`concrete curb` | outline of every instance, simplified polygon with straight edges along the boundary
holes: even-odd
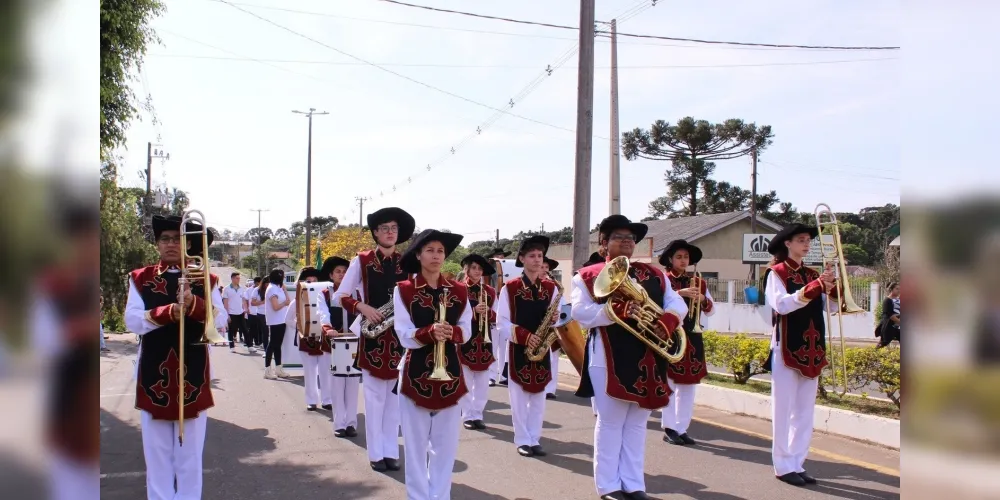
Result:
[[[815,430],[872,443],[898,450],[900,446],[900,421],[817,405],[815,409],[814,420]],[[696,397],[696,404],[735,414],[742,414],[771,421],[771,397],[734,389],[725,388],[703,383],[699,385]],[[559,367],[560,373],[575,376],[579,376],[568,359],[561,357]]]

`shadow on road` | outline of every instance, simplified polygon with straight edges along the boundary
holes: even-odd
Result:
[[[207,499],[252,498],[308,498],[336,492],[337,498],[352,499],[375,498],[379,496],[378,489],[370,483],[337,481],[320,477],[326,465],[297,465],[285,463],[255,463],[256,458],[275,449],[275,440],[270,437],[267,429],[247,429],[209,417],[203,462],[204,472],[203,497]],[[145,490],[145,470],[140,429],[103,410],[101,410],[101,424],[106,429],[102,434],[101,461],[102,473],[110,476],[101,480],[101,499],[128,499],[143,498]]]

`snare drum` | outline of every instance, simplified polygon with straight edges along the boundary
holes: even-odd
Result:
[[[361,377],[361,371],[353,366],[357,356],[359,343],[359,337],[355,336],[333,337],[332,340],[331,372],[334,377]]]

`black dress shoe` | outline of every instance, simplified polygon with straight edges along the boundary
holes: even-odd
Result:
[[[325,410],[332,411],[333,407],[333,405],[331,404],[325,404],[321,407]]]
[[[346,435],[349,437],[357,437],[358,433],[354,426],[348,426],[346,429]]]
[[[798,473],[799,477],[803,479],[804,480],[806,484],[816,484],[817,480],[806,472],[804,471]]]
[[[508,384],[508,380],[506,379],[502,379],[497,382],[498,385],[507,386]]]
[[[307,411],[314,411],[317,409],[316,405],[307,405]]]
[[[489,382],[489,387],[493,387],[497,385],[497,383],[495,379],[490,379]]]
[[[684,441],[683,441],[678,433],[672,429],[666,428],[664,430],[664,436],[663,440],[671,444],[678,445],[684,445]]]
[[[644,491],[635,491],[633,492],[624,492],[625,496],[633,500],[652,500]]]
[[[389,458],[384,458],[383,460],[388,470],[393,471],[397,471],[401,468],[397,459]]]
[[[370,467],[371,465],[372,470],[379,472],[384,472],[388,469],[384,460],[380,460],[375,462],[370,462]]]
[[[679,437],[683,442],[686,445],[695,445],[698,443],[686,433],[684,433],[679,436]]]
[[[533,456],[533,453],[532,448],[526,445],[521,445],[523,446],[518,446],[517,449],[518,454],[524,457],[529,457]]]
[[[475,422],[472,420],[467,420],[463,422],[463,427],[468,430],[474,430],[477,428]]]
[[[483,420],[479,419],[480,420],[475,420],[474,422],[476,429],[481,430],[485,430],[487,427],[484,422]]]
[[[800,487],[806,484],[805,480],[797,473],[791,472],[781,476],[776,477],[781,481],[791,485]]]
[[[343,438],[347,435],[345,430],[343,429],[338,429],[334,431],[334,433],[335,437],[339,438]]]
[[[544,450],[540,445],[535,445],[530,448],[534,456],[546,456],[547,454]]]
[[[627,500],[627,498],[623,492],[619,491],[608,493],[600,496],[600,500]]]
[[[557,398],[556,394],[552,393],[547,393],[545,397],[546,397],[547,400],[552,400],[557,399]]]

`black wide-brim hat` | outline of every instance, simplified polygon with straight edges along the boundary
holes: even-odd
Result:
[[[491,256],[499,254],[503,256],[504,257],[509,257],[511,253],[510,251],[506,251],[502,248],[498,247],[493,249],[493,250],[490,254]]]
[[[341,257],[333,256],[325,259],[321,268],[319,271],[318,279],[321,281],[326,281],[330,279],[330,275],[336,267],[341,266],[349,267],[350,263],[348,260]]]
[[[558,261],[557,261],[546,256],[545,258],[544,256],[544,261],[549,267],[549,271],[555,270],[559,265]]]
[[[460,265],[464,267],[471,263],[476,263],[482,268],[484,276],[491,276],[495,274],[496,270],[494,266],[492,266],[486,258],[477,254],[470,254],[463,258]]]
[[[154,239],[158,239],[163,231],[180,231],[182,219],[178,216],[164,216],[154,215],[151,222]],[[187,252],[188,255],[196,255],[202,253],[202,242],[201,238],[194,235],[189,235],[185,238],[192,243]],[[188,221],[186,225],[187,232],[196,231],[201,231],[203,228],[202,224]],[[210,246],[214,240],[214,233],[210,228],[207,231],[207,244]]]
[[[376,231],[378,225],[393,221],[397,223],[399,227],[396,244],[400,244],[409,240],[413,235],[415,228],[415,220],[411,215],[402,209],[397,207],[386,207],[372,213],[367,216],[367,224],[374,240]]]
[[[789,240],[799,234],[807,233],[810,237],[815,239],[818,235],[818,231],[817,227],[796,223],[784,228],[773,237],[768,245],[768,251],[772,256],[786,248],[784,242]]]
[[[676,252],[682,249],[687,250],[689,257],[689,261],[690,265],[696,265],[702,259],[703,254],[700,248],[682,239],[678,239],[670,242],[659,258],[659,262],[664,268],[669,268],[670,260]]]
[[[417,256],[425,245],[433,241],[438,241],[444,246],[446,258],[457,248],[464,237],[463,235],[452,233],[448,233],[433,229],[425,229],[415,237],[412,242],[402,256],[401,261],[401,266],[404,272],[411,273],[418,273],[422,270]]]
[[[644,238],[648,231],[648,225],[641,223],[635,223],[623,215],[617,214],[613,214],[602,220],[598,230],[600,235],[610,235],[611,232],[617,229],[627,229],[636,236],[635,240],[636,244]]]
[[[601,256],[599,252],[593,252],[589,258],[583,265],[585,267],[599,263],[605,262],[605,258]]]
[[[543,247],[543,254],[547,253],[548,248],[550,244],[550,240],[548,237],[541,235],[533,235],[522,241],[519,247],[518,254],[515,265],[517,267],[523,267],[523,262],[521,261],[521,257],[529,246],[540,245]]]

